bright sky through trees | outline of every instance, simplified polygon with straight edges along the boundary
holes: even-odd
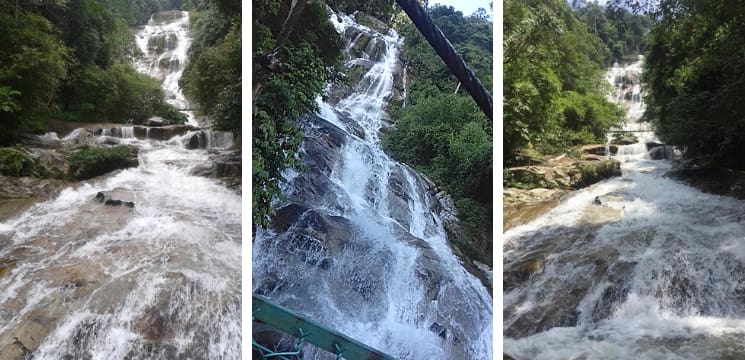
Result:
[[[474,13],[479,8],[484,8],[488,14],[492,12],[489,6],[490,0],[436,0],[434,1],[430,1],[430,6],[436,4],[441,4],[454,7],[457,10],[462,12],[464,16],[468,16]]]

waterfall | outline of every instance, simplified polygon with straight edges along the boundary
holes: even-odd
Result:
[[[121,127],[120,129],[121,133],[121,137],[126,139],[130,139],[135,137],[134,134],[134,127],[130,127],[132,126],[128,127]]]
[[[139,166],[114,172],[68,186],[53,198],[37,203],[24,212],[0,222],[0,358],[23,358],[22,345],[32,351],[35,359],[239,359],[241,351],[241,196],[214,179],[190,175],[211,161],[208,150],[189,150],[167,141],[134,138],[134,127],[115,128],[127,144],[138,148]],[[163,45],[180,57],[189,41],[185,26],[189,14],[178,11],[155,14],[137,38],[139,44],[156,34],[175,33],[176,45],[170,40]],[[90,129],[77,129],[61,139],[64,144],[100,142]],[[134,203],[133,207],[109,205],[95,200],[100,191],[106,198]],[[172,94],[181,94],[176,81],[165,80],[164,87]],[[213,143],[218,147],[231,142],[216,134]],[[163,133],[163,128],[152,128],[152,132]],[[102,135],[115,133],[110,129],[104,129]]]
[[[370,58],[374,63],[354,88],[354,92],[334,105],[319,101],[320,114],[304,116],[299,122],[305,133],[302,157],[308,170],[304,172],[287,171],[283,191],[286,199],[281,203],[272,228],[257,230],[253,248],[253,290],[320,323],[400,359],[492,359],[492,301],[489,293],[476,277],[466,270],[461,259],[452,253],[440,213],[443,204],[434,196],[437,188],[422,175],[405,165],[394,161],[380,149],[380,131],[384,124],[384,109],[391,94],[402,39],[392,30],[383,35],[355,22],[347,15],[333,14],[331,20],[338,31],[345,36],[348,52],[357,41],[369,41],[362,54],[351,54],[347,66],[357,66]],[[306,359],[334,358],[329,354],[310,349],[303,354]]]
[[[504,310],[505,352],[517,358],[563,359],[572,358],[601,359],[694,359],[745,358],[745,242],[744,203],[736,199],[706,194],[664,176],[673,167],[669,160],[651,160],[648,144],[660,143],[648,123],[638,122],[644,109],[642,84],[638,81],[642,65],[641,57],[638,62],[611,68],[606,76],[619,90],[610,97],[628,109],[627,121],[620,130],[635,131],[639,143],[619,147],[617,158],[621,161],[622,177],[609,179],[579,191],[533,222],[511,229],[504,234]]]
[[[222,149],[228,148],[233,145],[234,138],[233,137],[233,133],[228,131],[221,131],[205,130],[206,137],[207,141],[206,146],[207,148]]]
[[[144,56],[135,63],[137,70],[161,81],[166,95],[166,101],[178,109],[188,109],[193,107],[185,97],[179,83],[188,60],[188,50],[192,42],[189,30],[189,14],[185,11],[169,11],[154,14],[149,21],[136,35],[136,44]],[[188,118],[187,125],[199,126],[193,111],[184,111]]]

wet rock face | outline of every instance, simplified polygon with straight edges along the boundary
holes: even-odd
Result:
[[[704,192],[734,197],[738,199],[745,199],[745,171],[728,169],[719,167],[700,165],[695,162],[679,162],[673,171],[666,175],[672,178],[683,182]]]
[[[575,228],[558,228],[522,242],[517,241],[514,249],[505,249],[504,272],[505,305],[504,314],[506,321],[505,336],[516,338],[527,336],[559,326],[575,326],[581,315],[579,305],[594,286],[607,276],[609,264],[615,262],[619,252],[612,248],[600,246],[580,255],[565,250],[593,243],[594,233],[600,227],[592,225]],[[538,289],[527,293],[520,289]],[[531,305],[527,308],[521,307],[527,303]],[[573,281],[566,281],[569,276]]]
[[[586,154],[605,156],[616,155],[618,151],[618,146],[612,145],[597,144],[595,145],[586,145],[581,148],[581,151]],[[624,143],[619,145],[625,145]]]
[[[206,133],[203,131],[198,131],[183,139],[182,140],[186,148],[191,150],[194,149],[206,148],[208,142]]]
[[[306,115],[298,121],[305,134],[305,140],[301,148],[303,161],[308,170],[300,172],[290,180],[290,190],[286,194],[288,201],[303,204],[325,204],[330,207],[342,209],[343,205],[337,197],[342,191],[330,178],[333,170],[341,159],[341,148],[348,140],[348,135],[341,129],[316,115]]]
[[[219,152],[221,153],[211,155],[209,160],[207,163],[199,165],[190,172],[192,175],[216,178],[240,178],[241,176],[242,163],[241,152],[239,151],[229,151],[227,152]]]
[[[64,186],[68,185],[67,181],[54,179],[40,179],[28,177],[12,177],[0,176],[0,199],[13,199],[36,198],[47,198],[58,194]]]
[[[408,227],[410,223],[409,213],[410,211],[408,203],[409,199],[409,194],[406,193],[405,180],[401,167],[397,167],[389,176],[388,183],[388,206],[390,214],[397,222],[405,227]]]
[[[310,209],[298,204],[291,204],[277,211],[273,224],[275,230],[279,232],[288,233],[292,233],[297,236],[290,236],[287,243],[287,250],[293,250],[299,247],[309,250],[318,250],[310,248],[314,245],[307,242],[316,242],[321,245],[323,253],[330,255],[340,250],[353,235],[355,231],[351,223],[348,219],[342,217],[325,215],[315,210]]]
[[[503,223],[505,231],[517,226],[528,223],[557,205],[561,199],[567,192],[563,190],[539,188],[529,190],[513,188],[506,188],[503,194]]]

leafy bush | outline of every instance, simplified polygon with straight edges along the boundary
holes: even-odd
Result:
[[[0,148],[0,175],[17,177],[26,176],[41,176],[43,173],[38,165],[38,161],[22,151],[12,148]]]
[[[78,180],[83,180],[99,176],[114,170],[138,166],[139,163],[133,149],[120,145],[111,148],[105,147],[92,147],[86,145],[76,150],[70,154],[68,158],[69,162],[68,177]]]
[[[125,122],[131,119],[143,119],[156,115],[163,117],[177,123],[185,122],[185,116],[164,101],[164,93],[157,80],[138,72],[132,65],[123,63],[114,65],[105,69],[92,65],[80,69],[66,85],[64,89],[65,112],[76,113],[75,117],[88,121],[102,121]]]

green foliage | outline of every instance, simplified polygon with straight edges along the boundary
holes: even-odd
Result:
[[[109,10],[120,18],[129,26],[135,26],[145,24],[153,13],[166,10],[181,9],[183,0],[103,0]]]
[[[458,95],[450,93],[440,93],[429,97],[421,98],[418,103],[406,107],[400,114],[395,130],[385,136],[383,146],[393,157],[412,166],[426,174],[452,196],[459,212],[463,227],[463,233],[455,237],[456,244],[472,258],[491,264],[491,243],[488,235],[491,231],[493,167],[492,150],[492,131],[490,123],[468,95]]]
[[[282,195],[279,186],[283,180],[282,173],[288,167],[299,167],[300,163],[297,154],[303,135],[292,123],[302,115],[318,110],[314,99],[321,93],[330,73],[329,68],[336,66],[341,54],[341,39],[329,21],[322,4],[316,3],[306,8],[301,21],[277,55],[283,65],[283,71],[275,72],[261,66],[254,66],[252,77],[254,82],[252,151],[252,189],[253,221],[256,226],[266,226],[272,213],[271,202]],[[265,54],[273,50],[287,9],[288,1],[266,0],[254,3],[253,34],[254,63]]]
[[[492,35],[493,24],[489,21],[479,17],[464,17],[462,13],[451,7],[437,5],[427,9],[435,24],[439,27],[483,84],[488,89],[492,88],[493,64],[492,54],[493,42]],[[458,86],[458,81],[431,46],[410,21],[405,21],[401,26],[400,32],[404,38],[404,50],[408,64],[409,72],[412,78],[410,89],[410,102],[416,102],[416,96],[426,96],[442,92],[454,92]]]
[[[646,49],[646,44],[644,37],[652,25],[652,20],[650,16],[632,13],[622,7],[602,7],[595,3],[589,3],[576,10],[579,19],[585,23],[589,32],[599,37],[610,51],[612,61],[620,61],[627,57],[644,53]]]
[[[197,102],[203,113],[211,115],[215,122],[215,128],[223,130],[239,130],[241,126],[241,35],[240,2],[226,0],[217,2],[201,1],[193,1],[186,5],[193,9],[191,28],[195,38],[190,50],[190,61],[185,70],[181,82],[185,94]]]
[[[120,63],[105,69],[92,65],[80,69],[73,75],[64,88],[63,97],[65,101],[65,111],[78,114],[78,118],[88,121],[104,121],[125,122],[130,119],[144,119],[154,115],[158,115],[176,122],[184,122],[184,117],[164,101],[164,92],[156,80],[136,71],[132,65],[124,63]]]
[[[0,143],[11,143],[18,133],[42,129],[47,118],[58,116],[64,119],[106,121],[118,121],[160,115],[177,122],[185,121],[183,115],[175,113],[172,108],[164,103],[163,93],[155,81],[137,73],[129,64],[136,51],[133,35],[127,26],[145,22],[152,12],[180,5],[180,0],[90,0],[24,1],[0,0],[0,24],[3,30],[0,34],[0,102]]]
[[[326,0],[326,2],[334,11],[350,14],[356,11],[359,11],[370,15],[387,23],[391,18],[395,9],[395,0]]]
[[[608,103],[604,95],[607,86],[602,76],[609,52],[598,37],[588,33],[586,26],[576,16],[563,0],[538,1],[510,0],[504,2],[504,144],[505,164],[510,165],[519,165],[523,149],[535,147],[548,152],[583,143],[600,141],[609,127],[620,119],[622,114],[615,105]]]
[[[646,115],[654,120],[661,139],[667,143],[686,147],[688,155],[702,155],[713,156],[725,166],[745,168],[745,162],[741,155],[745,139],[745,103],[741,100],[745,92],[745,52],[742,45],[745,40],[745,27],[742,20],[745,15],[745,4],[737,2],[687,0],[674,2],[662,1],[656,13],[658,21],[652,29],[649,40],[649,51],[646,58],[645,80],[649,87],[648,110]]]
[[[130,148],[120,145],[111,148],[105,147],[93,147],[85,145],[71,153],[68,158],[69,167],[68,170],[68,176],[73,179],[80,180],[89,179],[109,172],[114,170],[138,166],[138,160]]]
[[[466,91],[455,92],[458,81],[428,43],[410,22],[402,21],[400,30],[405,38],[404,51],[407,60],[410,85],[406,107],[402,109],[391,109],[396,121],[396,129],[386,135],[383,142],[384,149],[398,160],[406,163],[429,176],[433,181],[450,194],[459,213],[462,229],[459,234],[450,234],[451,239],[469,258],[492,264],[492,195],[493,172],[491,119],[487,119]],[[437,6],[428,9],[433,19],[487,88],[492,86],[492,24],[486,18],[475,16],[465,17],[451,7]]]
[[[0,175],[17,177],[26,176],[34,176],[39,177],[43,175],[43,169],[39,166],[38,161],[26,153],[14,148],[0,148]]]
[[[67,49],[57,37],[57,30],[46,18],[19,9],[17,13],[11,7],[2,7],[0,11],[0,22],[3,26],[0,37],[0,70],[0,134],[1,140],[8,141],[15,132],[27,130],[33,126],[34,115],[41,110],[49,109],[53,107],[58,87],[67,74],[66,67]]]

